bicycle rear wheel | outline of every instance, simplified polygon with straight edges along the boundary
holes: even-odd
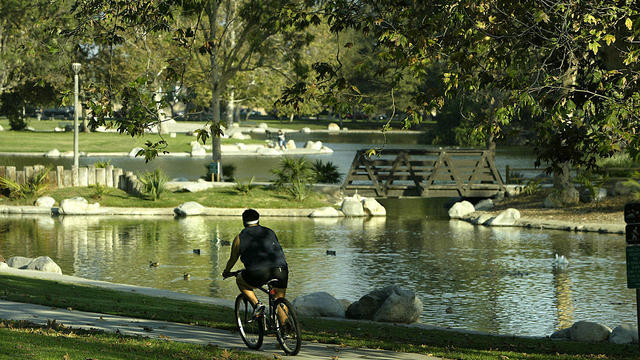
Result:
[[[235,315],[239,331],[242,339],[249,349],[258,349],[262,346],[264,334],[264,321],[263,317],[255,318],[253,316],[254,307],[249,300],[243,293],[237,296],[235,304]]]
[[[300,328],[294,308],[285,298],[279,298],[274,302],[275,315],[277,326],[276,334],[277,339],[285,353],[288,355],[295,355],[300,351],[301,345],[301,339]]]

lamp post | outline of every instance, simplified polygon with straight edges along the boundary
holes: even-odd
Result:
[[[79,88],[78,83],[78,74],[81,68],[81,63],[73,63],[72,68],[74,72],[74,135],[73,166],[75,169],[79,169],[79,146],[78,141],[79,131],[78,120],[79,116],[78,95]]]

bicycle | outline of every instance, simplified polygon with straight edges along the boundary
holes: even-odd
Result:
[[[254,316],[254,307],[249,300],[247,296],[242,293],[238,295],[235,301],[235,313],[237,325],[242,339],[248,348],[257,350],[262,346],[264,337],[266,331],[274,333],[285,354],[294,356],[300,351],[301,345],[301,341],[300,328],[294,308],[286,298],[274,298],[275,290],[272,285],[277,280],[273,279],[266,282],[267,290],[262,286],[257,288],[268,295],[269,303],[264,313]],[[242,271],[230,272],[226,278],[238,275]]]

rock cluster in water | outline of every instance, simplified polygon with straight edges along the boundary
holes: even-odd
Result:
[[[417,297],[414,291],[396,285],[392,285],[381,289],[377,289],[365,295],[355,302],[350,303],[346,300],[340,300],[325,292],[318,292],[300,296],[295,299],[293,303],[297,313],[302,316],[321,317],[344,317],[352,319],[369,320],[380,322],[405,323],[414,323],[418,321],[423,308],[422,302]]]
[[[570,327],[559,330],[550,335],[550,338],[555,339],[589,342],[600,342],[607,341],[618,344],[623,344],[638,343],[638,330],[636,326],[630,325],[622,325],[618,326],[612,330],[607,326],[593,322],[587,321],[578,321]]]
[[[42,256],[35,258],[30,258],[18,256],[10,257],[6,262],[0,262],[0,269],[8,267],[26,270],[36,270],[45,272],[49,272],[58,274],[62,274],[61,268],[48,256]]]

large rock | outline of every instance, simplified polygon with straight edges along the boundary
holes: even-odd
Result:
[[[8,258],[6,262],[9,267],[21,269],[22,268],[27,268],[25,267],[35,259],[31,258],[30,258],[18,256],[13,256],[15,257]]]
[[[354,319],[362,319],[389,322],[408,323],[416,322],[422,312],[422,304],[413,291],[401,288],[397,285],[391,285],[382,289],[378,289],[371,292],[350,305],[346,312],[346,317]]]
[[[490,210],[494,208],[494,204],[492,199],[484,199],[480,201],[474,206],[474,207],[476,211],[486,211]]]
[[[0,270],[2,270],[10,267],[4,262],[0,262]]]
[[[61,156],[61,154],[59,150],[57,149],[52,149],[44,154],[44,157],[51,158],[57,158]]]
[[[593,189],[595,193],[592,193],[591,189],[584,188],[580,190],[580,201],[584,203],[598,202],[604,200],[607,196],[607,192],[605,188],[597,188]]]
[[[594,322],[584,321],[578,321],[571,326],[570,331],[570,339],[575,341],[594,342],[598,342],[607,340],[612,331],[608,327]]]
[[[340,131],[340,126],[338,124],[334,123],[330,123],[329,125],[328,123],[328,131]]]
[[[609,337],[609,341],[612,343],[621,344],[625,344],[638,343],[638,330],[636,326],[630,325],[622,325],[615,327]]]
[[[371,216],[386,216],[386,209],[376,200],[372,198],[364,198],[362,201],[363,208],[365,212],[366,213]]]
[[[345,311],[343,305],[335,298],[331,295],[325,292],[317,292],[297,297],[292,303],[298,315],[302,316],[317,317],[345,317]]]
[[[350,217],[360,217],[366,215],[360,198],[350,197],[346,197],[343,201],[341,206],[341,210],[345,216]]]
[[[566,328],[556,331],[552,334],[550,336],[551,339],[570,339],[570,334],[571,328]]]
[[[51,197],[47,196],[42,196],[44,197],[40,197],[35,201],[34,205],[38,207],[42,207],[49,208],[53,207],[55,203],[55,199]]]
[[[268,125],[265,123],[259,123],[257,126],[258,128],[263,129],[268,129]]]
[[[294,140],[288,140],[286,143],[286,149],[290,150],[292,149],[296,149],[296,145]]]
[[[197,202],[191,201],[182,204],[176,208],[174,209],[174,213],[179,216],[187,216],[198,215],[202,214],[204,210],[204,206],[203,206]]]
[[[191,157],[203,157],[207,156],[207,149],[201,146],[199,147],[193,147],[191,151]]]
[[[629,194],[640,192],[640,185],[638,182],[630,180],[626,180],[628,181],[619,181],[615,183],[613,191],[615,196],[616,195],[631,195]]]
[[[343,215],[336,209],[332,207],[324,207],[322,208],[316,209],[308,216],[313,218],[328,217],[339,217]]]
[[[300,129],[300,132],[305,133],[311,133],[311,129],[308,127],[304,127]]]
[[[232,139],[242,140],[246,139],[246,137],[243,133],[239,131],[235,131],[230,137]]]
[[[3,127],[0,125],[0,131],[4,131]]]
[[[510,208],[503,211],[495,217],[487,221],[487,225],[494,226],[511,226],[515,225],[518,219],[520,219],[520,212],[516,209]]]
[[[60,202],[60,213],[64,215],[77,214],[83,214],[90,210],[93,210],[100,207],[100,203],[89,204],[85,198],[81,197],[74,197],[76,198],[65,199]]]
[[[305,144],[305,149],[316,150],[318,151],[322,149],[323,147],[322,142],[320,141],[307,141]]]
[[[448,214],[451,219],[457,219],[462,218],[467,215],[474,212],[475,208],[471,202],[464,200],[466,201],[457,202],[449,209]]]
[[[275,156],[280,155],[283,153],[281,151],[274,148],[262,147],[260,147],[256,149],[256,153],[262,155]]]
[[[36,270],[40,271],[53,273],[62,274],[61,268],[50,258],[47,256],[41,256],[34,259],[26,266],[26,269],[31,270]]]
[[[136,147],[131,150],[128,155],[130,157],[135,158],[139,151],[144,149],[140,147]]]
[[[580,199],[580,195],[577,189],[573,188],[570,188],[559,191],[554,191],[547,196],[544,201],[544,207],[549,208],[563,208],[569,205],[574,205],[579,203]]]

